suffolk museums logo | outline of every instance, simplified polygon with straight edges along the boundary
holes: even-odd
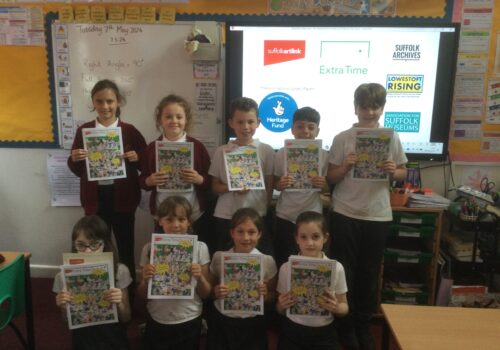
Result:
[[[305,40],[264,40],[264,66],[269,65],[291,61],[305,58]]]

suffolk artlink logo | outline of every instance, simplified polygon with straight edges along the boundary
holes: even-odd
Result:
[[[264,66],[269,65],[291,61],[305,58],[305,40],[264,40]]]

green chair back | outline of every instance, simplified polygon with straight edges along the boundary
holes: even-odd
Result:
[[[7,325],[8,325],[12,318],[24,312],[25,308],[25,274],[24,257],[21,253],[12,263],[0,269],[0,331]]]

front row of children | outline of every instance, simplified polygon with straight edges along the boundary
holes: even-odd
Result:
[[[263,316],[231,316],[221,313],[221,301],[229,292],[228,286],[221,283],[220,273],[222,264],[221,251],[216,252],[211,262],[207,247],[204,242],[198,242],[198,254],[191,268],[192,275],[196,280],[195,297],[191,299],[151,299],[147,301],[148,316],[145,329],[144,338],[145,349],[189,349],[198,350],[202,324],[203,299],[212,298],[214,308],[209,306],[207,348],[220,350],[229,349],[267,349],[267,327]],[[309,317],[289,316],[283,321],[277,349],[337,349],[333,320],[335,316],[343,316],[348,313],[347,292],[344,270],[341,264],[337,262],[334,290],[326,290],[317,299],[318,305],[331,312],[330,317],[318,319]],[[73,349],[129,349],[123,324],[130,319],[130,308],[128,300],[127,287],[131,281],[130,275],[125,265],[116,264],[116,287],[107,292],[105,299],[118,305],[120,324],[107,324],[73,330]],[[278,273],[273,257],[263,254],[262,264],[264,279],[258,290],[268,305],[275,302],[278,313],[283,314],[296,303],[296,298],[290,290],[288,279],[290,266],[288,262],[282,265]],[[328,259],[322,250],[329,237],[324,218],[320,213],[309,211],[300,214],[297,219],[295,239],[299,249],[299,255],[312,258]],[[230,234],[233,243],[228,252],[262,254],[256,247],[262,234],[263,224],[260,214],[252,208],[241,208],[232,216]],[[72,236],[73,250],[83,253],[93,252],[114,251],[106,225],[98,216],[85,216],[76,225]],[[190,233],[191,221],[191,206],[184,197],[174,196],[164,200],[158,208],[159,223],[164,232],[179,234]],[[150,244],[146,244],[141,255],[142,275],[137,291],[138,297],[146,298],[148,280],[154,275],[155,267],[149,263]],[[63,309],[73,300],[71,294],[62,288],[60,277],[56,276],[53,291],[57,293],[56,304]]]

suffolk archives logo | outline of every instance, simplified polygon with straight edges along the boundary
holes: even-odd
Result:
[[[421,57],[420,44],[396,44],[393,51],[392,60],[399,61],[419,61]]]
[[[291,61],[305,58],[305,40],[264,40],[264,66],[269,65]]]

